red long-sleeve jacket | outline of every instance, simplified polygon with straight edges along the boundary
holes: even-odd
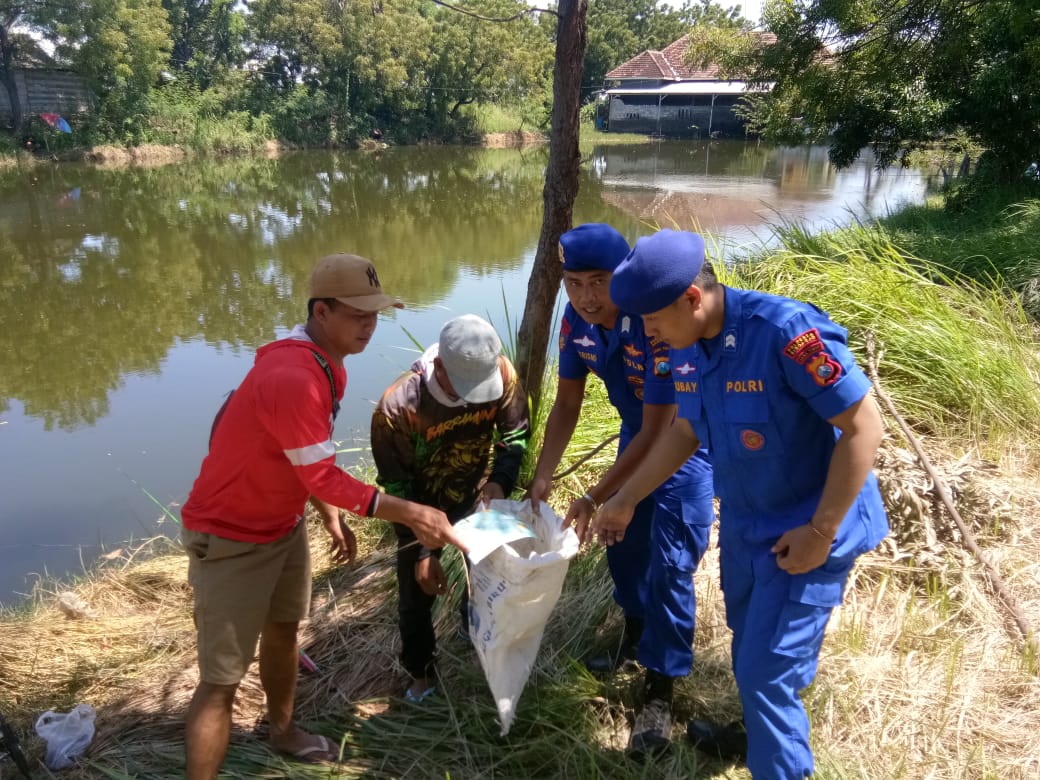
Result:
[[[371,514],[376,489],[348,475],[335,464],[335,446],[332,440],[334,394],[337,404],[346,386],[346,373],[341,363],[333,361],[304,336],[300,327],[289,337],[259,348],[253,367],[231,397],[213,433],[210,448],[181,515],[185,528],[240,541],[267,543],[291,531],[303,513],[310,494],[330,504],[361,514]],[[329,366],[334,388],[315,353],[321,354]]]

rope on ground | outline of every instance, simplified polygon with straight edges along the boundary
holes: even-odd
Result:
[[[1006,585],[998,571],[978,545],[974,535],[960,515],[954,504],[951,494],[944,481],[933,467],[920,442],[896,408],[892,399],[881,386],[877,369],[880,356],[875,349],[874,334],[868,331],[866,335],[866,347],[870,376],[875,392],[899,426],[902,432],[913,448],[924,470],[932,481],[937,494],[959,530],[965,546],[982,566],[983,572],[999,601],[1007,611],[1021,633],[1024,643],[1034,655],[1040,654],[1040,645],[1017,601]]]

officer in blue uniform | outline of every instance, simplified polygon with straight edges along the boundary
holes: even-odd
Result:
[[[746,737],[738,723],[723,727],[699,721],[690,722],[688,733],[701,747],[722,753],[742,744],[751,774],[757,780],[800,780],[814,773],[808,723],[798,692],[813,681],[825,628],[833,607],[840,605],[847,576],[857,557],[876,546],[889,530],[873,467],[883,425],[866,377],[847,348],[846,331],[809,303],[719,285],[710,264],[704,264],[704,243],[697,234],[665,230],[640,240],[612,277],[610,295],[622,309],[642,314],[646,332],[669,343],[679,416],[637,471],[598,512],[593,530],[606,545],[624,541],[636,503],[701,445],[708,447],[721,506],[720,527],[721,575],[728,624],[733,633],[732,662],[742,702]]]
[[[622,417],[617,462],[567,511],[566,522],[575,524],[580,537],[585,537],[593,513],[621,484],[672,422],[676,407],[667,345],[646,336],[640,318],[617,308],[607,295],[613,270],[629,253],[628,243],[612,226],[592,222],[578,227],[560,237],[565,287],[569,300],[561,324],[558,388],[529,495],[537,502],[548,498],[554,473],[579,419],[588,374],[595,374],[604,382],[610,401]],[[586,661],[593,671],[608,671],[637,659],[647,669],[643,705],[634,723],[629,749],[639,754],[666,746],[670,737],[673,679],[688,675],[692,665],[695,604],[693,573],[704,552],[714,515],[711,471],[704,452],[691,453],[668,480],[635,507],[634,517],[624,541],[607,549],[608,564],[615,586],[614,598],[624,612],[626,628],[618,654]]]

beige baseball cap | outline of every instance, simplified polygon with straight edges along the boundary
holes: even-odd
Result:
[[[398,299],[384,294],[375,268],[370,260],[353,254],[338,253],[325,256],[318,263],[311,274],[309,298],[332,298],[360,310],[370,312],[383,310],[392,307],[403,308],[404,304]]]

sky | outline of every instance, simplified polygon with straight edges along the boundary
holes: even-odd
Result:
[[[741,0],[743,1],[732,5],[740,4],[742,10],[741,15],[745,18],[757,24],[760,20],[762,0]],[[727,5],[724,2],[720,4]]]

